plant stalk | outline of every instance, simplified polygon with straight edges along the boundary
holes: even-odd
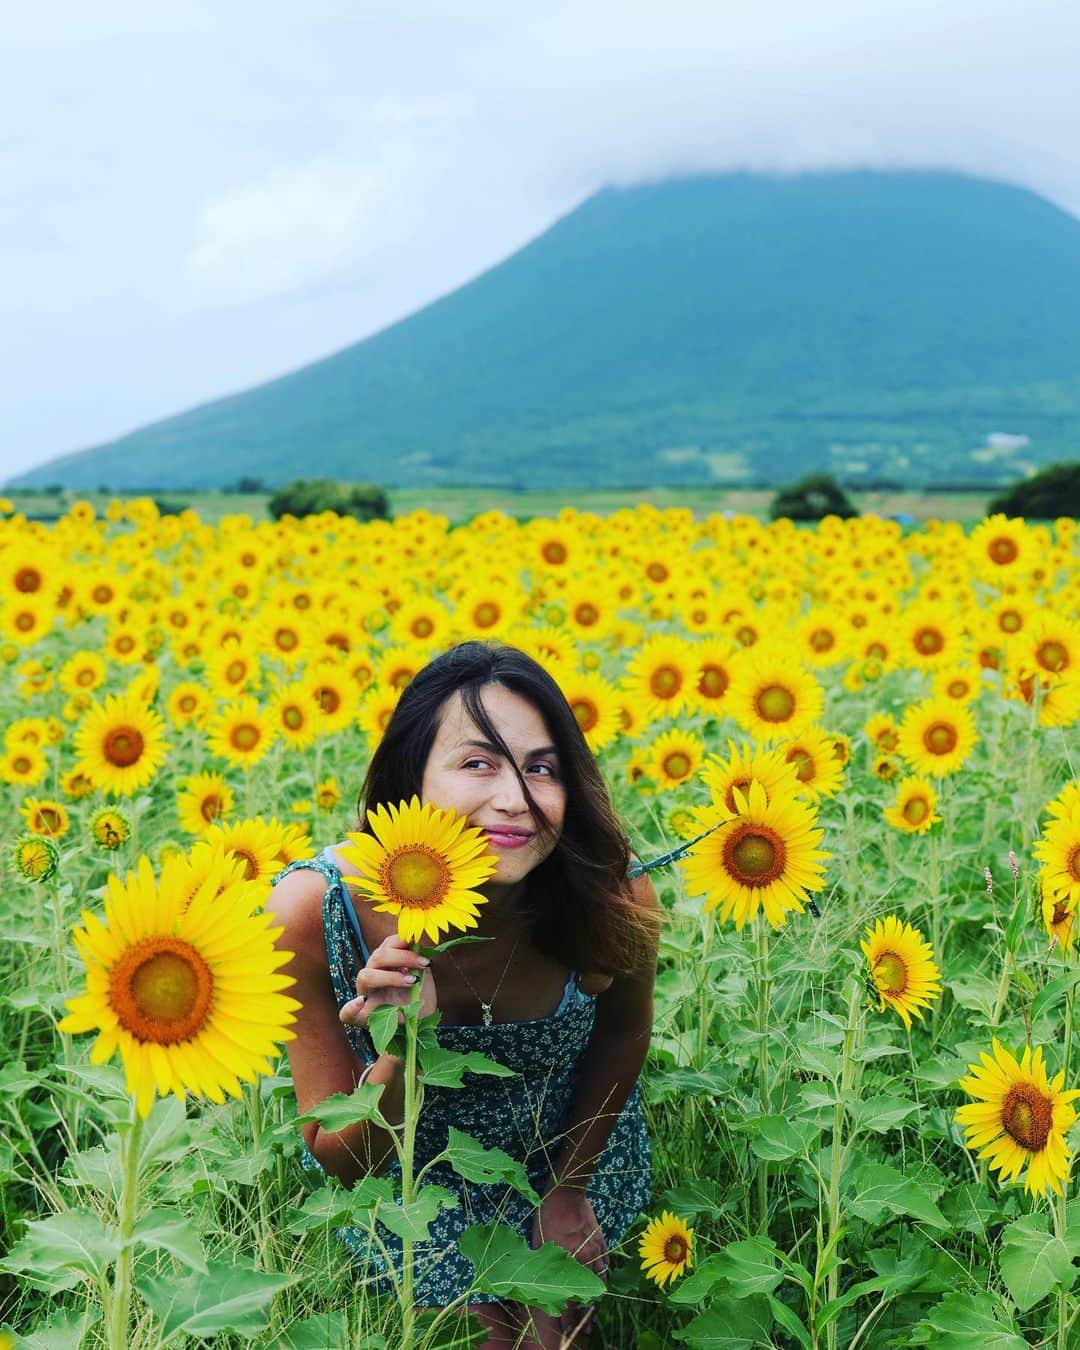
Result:
[[[137,1213],[139,1169],[143,1120],[132,1098],[133,1119],[121,1142],[122,1166],[122,1185],[119,1210],[119,1233],[120,1249],[116,1263],[108,1316],[108,1350],[129,1350],[128,1329],[131,1297],[132,1251],[130,1239],[134,1230]]]

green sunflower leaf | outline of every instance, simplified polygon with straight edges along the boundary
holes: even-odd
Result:
[[[1061,1285],[1070,1290],[1078,1273],[1072,1264],[1072,1256],[1065,1242],[1047,1231],[1047,1219],[1044,1213],[1025,1215],[1008,1226],[1003,1232],[999,1263],[1002,1278],[1019,1311],[1026,1311],[1044,1298],[1052,1290]]]

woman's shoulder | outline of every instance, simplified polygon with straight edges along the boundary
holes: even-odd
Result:
[[[324,943],[323,902],[329,880],[320,869],[308,866],[293,866],[284,874],[280,874],[266,901],[265,908],[285,930],[284,938],[289,945],[315,951],[322,950]]]
[[[594,996],[604,993],[611,987],[614,978],[610,975],[580,973],[578,977],[578,986],[584,994]]]

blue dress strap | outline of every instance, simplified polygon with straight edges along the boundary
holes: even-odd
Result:
[[[325,852],[314,858],[292,862],[273,878],[274,885],[291,872],[300,869],[315,870],[327,881],[322,908],[324,938],[332,987],[339,1008],[356,997],[356,977],[370,956],[352,902],[337,866],[326,857]],[[378,1057],[369,1034],[361,1028],[342,1023],[350,1048],[365,1065]]]

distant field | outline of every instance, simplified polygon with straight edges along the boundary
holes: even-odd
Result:
[[[688,488],[669,488],[515,492],[497,488],[425,488],[390,492],[393,515],[401,515],[422,508],[445,515],[454,523],[461,523],[486,510],[499,510],[518,517],[553,516],[566,506],[603,515],[644,501],[658,507],[689,507],[697,517],[719,511],[765,518],[774,493],[702,487]],[[974,522],[982,518],[991,493],[928,493],[912,492],[850,494],[862,514],[911,516],[916,522],[934,519]],[[266,519],[268,494],[163,492],[158,499],[179,508],[190,506],[208,521],[217,521],[224,514],[244,512],[255,519]],[[47,518],[63,513],[68,502],[83,498],[103,510],[111,495],[91,492],[60,495],[8,492],[18,509],[30,517]]]

